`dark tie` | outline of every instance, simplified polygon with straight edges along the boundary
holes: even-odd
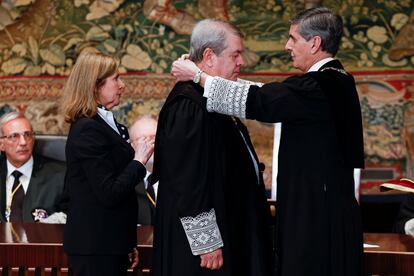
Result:
[[[156,200],[155,193],[153,186],[152,179],[151,179],[152,174],[147,177],[147,184],[146,193],[149,200],[152,205],[155,206],[156,204],[155,205]]]
[[[16,170],[11,173],[14,177],[14,181],[12,189],[10,212],[11,210],[10,217],[10,222],[22,222],[22,216],[23,218],[22,212],[24,197],[25,195],[24,190],[22,185],[18,185],[21,184],[19,180],[22,175],[22,173]]]

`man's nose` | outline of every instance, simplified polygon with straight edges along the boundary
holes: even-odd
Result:
[[[118,87],[120,90],[124,90],[125,86],[125,82],[121,79],[119,79],[118,82]]]
[[[20,145],[24,145],[27,144],[27,140],[24,135],[20,135],[19,138],[19,143]]]
[[[241,66],[245,64],[243,59],[242,55],[239,55],[238,61],[238,65]]]
[[[291,49],[291,45],[290,40],[288,40],[285,45],[285,50],[290,52],[292,48]]]

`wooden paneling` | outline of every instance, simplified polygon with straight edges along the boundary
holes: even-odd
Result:
[[[63,251],[63,229],[64,225],[42,224],[38,224],[0,223],[0,270],[2,275],[71,275],[68,272],[68,260],[66,255]],[[130,271],[129,275],[149,275],[149,270],[152,263],[152,235],[153,231],[151,226],[140,226],[137,228],[138,246],[140,261],[138,268],[134,271]]]

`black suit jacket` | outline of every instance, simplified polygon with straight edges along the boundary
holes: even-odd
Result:
[[[106,254],[125,254],[131,251],[136,245],[137,203],[134,188],[145,176],[146,170],[142,164],[134,160],[134,149],[98,115],[91,118],[80,118],[71,124],[66,146],[67,169],[66,180],[66,187],[69,197],[67,217],[64,234],[64,249],[70,255],[85,254],[89,255]]]
[[[34,209],[44,209],[49,215],[60,210],[60,203],[62,198],[65,172],[65,164],[62,162],[44,157],[35,154],[34,157],[33,169],[28,188],[24,198],[23,209],[23,222],[35,222],[32,213]],[[0,221],[5,223],[6,195],[6,187],[7,163],[4,155],[0,157]]]
[[[138,204],[138,224],[145,225],[153,225],[153,220],[155,212],[155,207],[150,201],[146,193],[147,192],[145,188],[144,181],[141,181],[135,188]]]
[[[409,220],[413,218],[414,218],[414,195],[412,194],[408,196],[407,196],[406,200],[401,204],[400,208],[394,227],[394,231],[398,233],[405,234],[405,223]]]

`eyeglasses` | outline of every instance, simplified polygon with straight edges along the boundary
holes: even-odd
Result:
[[[33,140],[34,136],[35,136],[35,132],[29,131],[24,131],[26,132],[16,133],[12,133],[12,134],[0,137],[0,139],[4,139],[5,138],[10,142],[16,143],[15,142],[19,141],[22,136],[24,137],[24,139],[29,141]]]

